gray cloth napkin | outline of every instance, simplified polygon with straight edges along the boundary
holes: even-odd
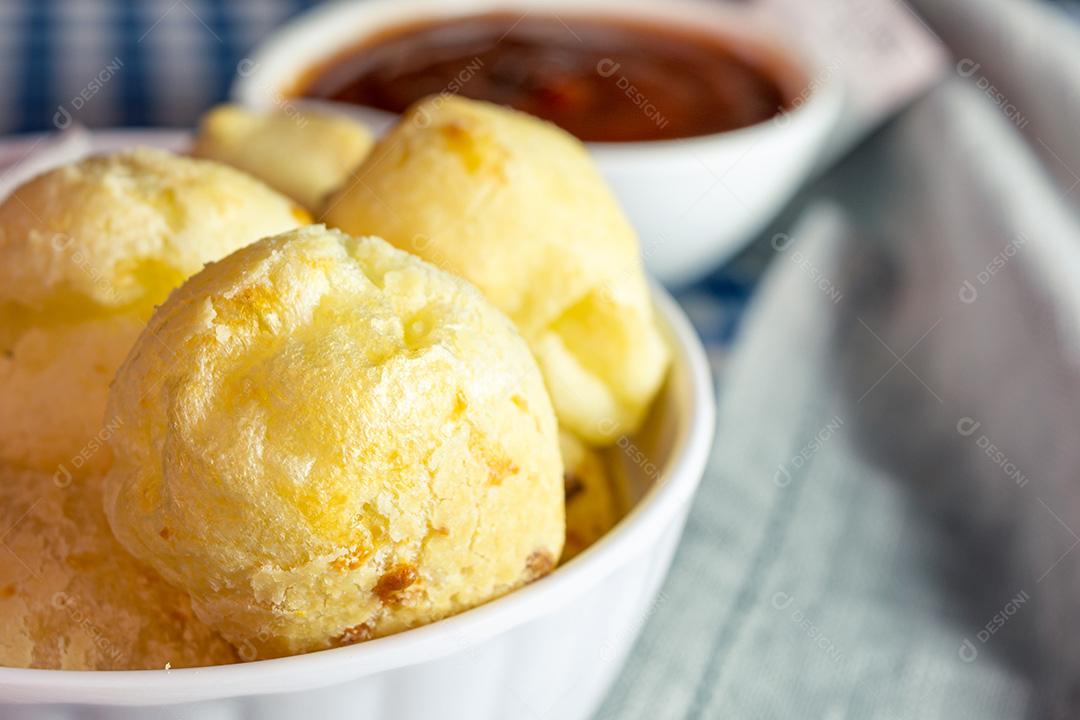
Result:
[[[600,718],[1080,718],[1080,338],[1080,224],[1076,215],[1080,145],[1074,113],[1080,94],[1080,34],[1074,29],[1037,32],[1043,22],[1065,22],[1016,2],[969,3],[954,0],[929,13],[960,33],[973,6],[1004,8],[1030,53],[1015,48],[1007,63],[991,43],[984,61],[975,37],[956,58],[974,61],[887,127],[812,190],[797,225],[766,239],[776,253],[721,380],[718,441],[671,575],[617,686],[599,713]],[[1026,77],[1021,98],[1000,100],[984,86],[1008,87]],[[1070,36],[1073,65],[1064,71],[1047,58],[1063,58],[1062,33]],[[1029,119],[1023,128],[1007,109],[1012,103]]]

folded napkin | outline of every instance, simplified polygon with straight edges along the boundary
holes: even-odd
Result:
[[[717,445],[671,575],[617,686],[598,715],[603,718],[1080,718],[1080,476],[1080,223],[1076,214],[1080,185],[1076,108],[1080,90],[1080,31],[1050,10],[1002,0],[980,3],[949,0],[928,14],[966,39],[953,77],[881,132],[807,194],[799,221],[762,239],[775,257],[752,302],[721,383]],[[989,25],[986,38],[1013,44],[1007,59],[977,37]],[[994,5],[1007,26],[964,18],[994,15]]]

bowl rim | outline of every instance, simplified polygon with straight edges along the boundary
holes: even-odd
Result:
[[[652,299],[662,328],[668,335],[673,355],[671,367],[684,369],[685,388],[668,390],[685,395],[686,406],[670,452],[653,485],[620,523],[590,548],[549,575],[486,604],[430,624],[364,643],[281,658],[196,668],[113,671],[86,671],[0,667],[0,703],[17,703],[139,706],[201,701],[258,694],[304,691],[443,657],[471,647],[568,604],[634,558],[641,547],[654,541],[672,522],[691,499],[702,477],[711,448],[715,424],[716,400],[710,368],[702,342],[681,307],[658,283],[651,282]]]
[[[288,97],[283,90],[291,78],[277,69],[304,39],[332,26],[339,26],[344,18],[360,18],[389,5],[398,13],[390,19],[377,20],[367,33],[388,25],[405,22],[408,16],[429,13],[435,17],[449,17],[496,10],[535,7],[541,12],[562,12],[585,16],[606,10],[635,13],[638,18],[659,17],[675,8],[706,15],[725,23],[737,23],[731,19],[739,16],[746,27],[752,28],[754,42],[765,46],[784,57],[784,62],[798,75],[804,88],[795,107],[748,126],[722,132],[681,138],[639,141],[584,142],[591,152],[608,160],[646,156],[651,159],[657,153],[694,156],[703,149],[721,143],[753,144],[771,133],[812,122],[815,116],[831,117],[838,113],[844,97],[842,85],[828,67],[781,38],[778,33],[751,10],[707,0],[454,0],[367,0],[358,4],[347,0],[333,0],[302,12],[273,31],[256,45],[247,61],[251,70],[245,72],[238,69],[228,93],[231,102],[262,110],[273,104],[302,103],[313,99]],[[322,58],[328,58],[361,39],[364,33],[356,32],[349,42],[333,42],[319,51]],[[358,106],[319,98],[314,104],[348,114],[349,109],[357,110]],[[371,116],[397,117],[395,113],[362,106],[360,111]],[[700,28],[686,20],[671,16],[661,22]],[[265,80],[258,77],[259,68],[269,67],[279,75]],[[735,34],[712,27],[718,33]]]

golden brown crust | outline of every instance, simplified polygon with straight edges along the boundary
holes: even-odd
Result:
[[[157,311],[119,373],[111,394],[110,419],[118,425],[106,500],[111,526],[123,544],[192,596],[197,615],[253,657],[281,656],[332,646],[339,637],[381,636],[437,620],[490,600],[519,586],[527,556],[539,547],[556,559],[564,540],[562,474],[555,418],[535,361],[512,325],[471,286],[373,238],[357,239],[315,225],[253,244],[195,275]]]

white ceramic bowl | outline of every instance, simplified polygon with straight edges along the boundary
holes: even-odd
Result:
[[[842,94],[833,72],[805,58],[790,28],[779,28],[754,9],[755,3],[738,4],[706,0],[369,0],[365,2],[334,2],[318,6],[277,30],[240,64],[232,91],[233,101],[260,109],[282,104],[301,73],[382,29],[420,18],[437,18],[502,9],[529,12],[648,19],[714,31],[719,35],[753,42],[781,58],[788,85],[798,97],[794,109],[765,122],[739,130],[682,140],[623,143],[589,143],[589,148],[643,239],[643,257],[651,273],[667,284],[681,284],[701,276],[742,248],[782,207],[813,168],[842,107]],[[318,103],[361,118],[379,130],[393,119],[388,113],[335,103]],[[624,112],[638,111],[628,102]]]
[[[343,648],[281,659],[210,668],[127,672],[85,672],[0,668],[0,717],[5,720],[148,719],[200,720],[334,718],[364,719],[427,718],[486,720],[523,717],[573,719],[588,717],[604,696],[648,614],[670,561],[710,448],[714,424],[714,397],[708,366],[699,339],[676,303],[657,287],[654,301],[674,354],[672,373],[644,431],[622,442],[619,456],[638,500],[630,514],[601,541],[547,577],[491,603],[446,620],[397,635]],[[138,143],[178,149],[187,143],[184,133],[99,133],[75,146],[49,148],[41,161],[69,161],[73,152],[112,150]],[[12,164],[38,145],[37,139],[0,144],[0,172],[18,172]]]

